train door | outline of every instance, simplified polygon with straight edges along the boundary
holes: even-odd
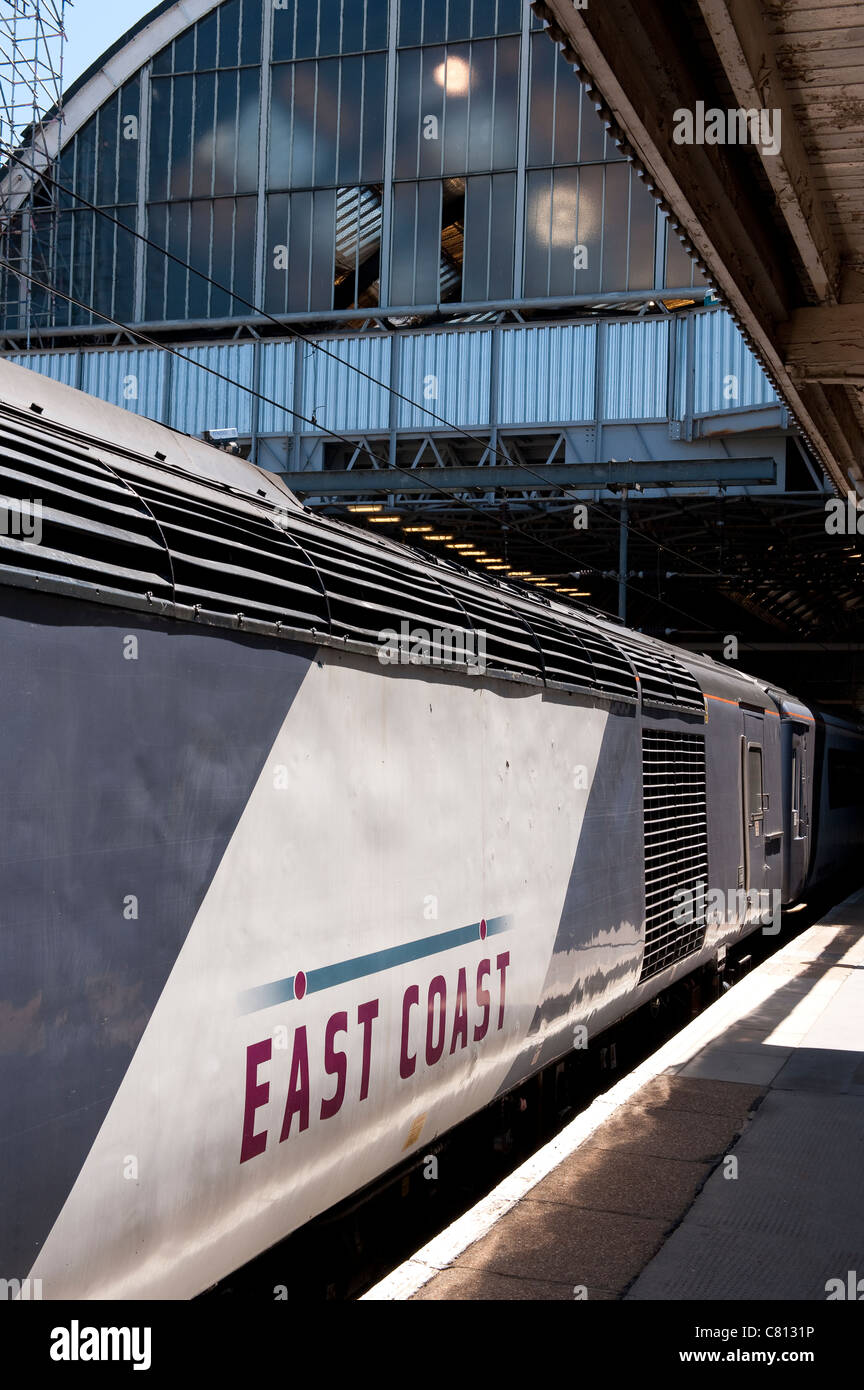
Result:
[[[793,837],[798,840],[806,840],[809,833],[810,814],[809,803],[809,780],[807,776],[809,729],[796,734],[794,739],[792,777],[792,829]]]
[[[787,719],[783,730],[786,740],[785,757],[789,780],[785,794],[784,823],[787,827],[786,881],[784,885],[786,900],[791,901],[798,897],[806,880],[809,858],[811,807],[811,784],[809,775],[812,731],[808,725],[799,720]]]
[[[765,859],[765,811],[767,807],[767,796],[765,792],[763,717],[749,712],[743,712],[742,758],[742,810],[744,857],[744,887],[748,894],[749,906],[746,918],[751,919],[758,913],[760,900],[758,895],[766,889],[768,869]]]

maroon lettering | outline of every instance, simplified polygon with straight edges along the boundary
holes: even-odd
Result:
[[[419,1003],[419,988],[416,984],[407,989],[403,998],[402,1013],[402,1023],[400,1057],[400,1077],[406,1079],[414,1073],[416,1066],[416,1054],[408,1054],[408,1038],[410,1023],[410,1009]]]
[[[309,1124],[309,1104],[310,1094],[308,1050],[305,1025],[295,1029],[294,1042],[288,1092],[280,1137],[280,1143],[289,1137],[293,1115],[300,1114],[299,1132],[306,1130]]]
[[[321,1120],[336,1116],[343,1103],[346,1085],[347,1059],[346,1053],[334,1049],[335,1035],[340,1032],[347,1032],[348,1020],[347,1011],[334,1014],[328,1021],[325,1030],[325,1070],[328,1075],[335,1075],[337,1079],[336,1091],[331,1099],[321,1099],[320,1116]]]
[[[510,960],[509,951],[498,955],[496,963],[500,973],[500,991],[499,1008],[497,1028],[500,1030],[503,1026],[505,1007],[506,981],[506,968],[509,964]]]
[[[466,968],[460,968],[457,983],[457,997],[450,1049],[450,1055],[454,1053],[457,1043],[457,1038],[461,1038],[460,1047],[467,1047],[468,1035],[467,990]]]
[[[358,1021],[363,1027],[362,1062],[360,1096],[361,1101],[367,1097],[368,1093],[371,1062],[371,1042],[372,1022],[378,1014],[378,999],[364,1003],[358,1007]]]
[[[254,1130],[254,1119],[256,1110],[267,1103],[269,1099],[269,1082],[258,1083],[257,1077],[258,1067],[271,1059],[272,1043],[269,1039],[247,1046],[246,1069],[246,1087],[240,1163],[244,1162],[265,1150],[267,1139],[266,1129],[256,1134]]]
[[[426,1061],[428,1066],[434,1065],[440,1058],[443,1052],[445,1040],[446,983],[443,976],[436,976],[430,983],[428,992],[426,1038]],[[437,1039],[433,1042],[433,1032],[436,1010],[435,999],[438,1003],[437,1013],[439,1025]]]
[[[483,1008],[482,1024],[475,1025],[473,1035],[475,1041],[480,1041],[485,1037],[489,1024],[491,999],[490,992],[486,989],[481,987],[481,981],[491,973],[491,961],[485,958],[478,964],[476,986],[476,1003]]]

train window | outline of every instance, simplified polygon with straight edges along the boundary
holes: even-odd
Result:
[[[792,776],[792,812],[793,836],[797,838],[805,838],[808,831],[808,816],[806,782],[806,744],[803,743],[793,749]]]
[[[835,809],[864,805],[864,754],[846,749],[829,749],[827,760],[829,809]]]
[[[747,773],[748,813],[751,818],[761,819],[763,815],[763,798],[762,751],[760,746],[750,744],[747,751]]]

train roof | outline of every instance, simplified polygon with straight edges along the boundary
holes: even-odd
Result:
[[[306,509],[276,476],[245,460],[5,361],[0,363],[0,464],[6,496],[40,504],[40,537],[0,535],[0,581],[187,620],[368,653],[381,650],[382,634],[401,631],[461,630],[485,635],[484,674],[702,717],[705,693],[733,701],[772,700],[768,688],[749,675],[619,625],[591,609],[554,599],[515,582],[488,576]],[[476,671],[476,661],[456,654],[440,664]]]
[[[0,403],[5,417],[13,413],[35,425],[40,421],[77,438],[80,443],[107,455],[125,457],[131,467],[137,462],[168,461],[172,470],[255,497],[263,492],[275,505],[301,507],[301,503],[276,474],[268,473],[240,457],[214,447],[194,438],[6,360],[0,360]]]

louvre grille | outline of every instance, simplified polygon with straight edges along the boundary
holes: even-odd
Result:
[[[594,668],[596,681],[599,688],[611,694],[638,699],[638,688],[632,665],[617,643],[617,635],[614,643],[598,632],[579,629],[579,639],[591,658]]]
[[[702,948],[705,932],[704,897],[697,892],[699,884],[707,892],[708,870],[705,741],[703,735],[647,730],[643,732],[643,796],[646,923],[645,951],[640,979],[649,978]],[[675,919],[676,893],[691,892],[697,912],[694,920],[679,924]]]
[[[0,531],[0,563],[18,572],[95,585],[113,592],[144,596],[147,592],[171,601],[171,563],[155,521],[137,492],[90,453],[86,446],[61,438],[35,421],[26,428],[4,419],[0,423],[0,493],[8,510],[18,502],[28,507],[39,506],[32,514],[39,524],[39,535],[29,536],[25,527],[12,528],[12,519]]]
[[[653,650],[630,639],[628,634],[619,639],[616,633],[616,641],[628,654],[640,680],[643,705],[650,705],[683,710],[704,715],[704,698],[698,683],[682,664],[667,653]]]
[[[592,692],[634,704],[641,699],[687,712],[703,712],[701,691],[681,664],[634,641],[631,634],[608,636],[574,614],[553,611],[547,602],[392,543],[383,543],[340,523],[293,508],[278,510],[268,502],[106,443],[103,459],[97,442],[70,428],[8,406],[0,409],[0,492],[13,501],[40,500],[42,541],[15,534],[0,534],[0,578],[5,567],[9,582],[51,583],[62,589],[84,589],[91,597],[166,611],[174,604],[179,616],[310,636],[311,640],[378,650],[388,630],[453,633],[441,664],[477,667],[464,653],[482,654],[485,673],[542,683],[558,689]]]

